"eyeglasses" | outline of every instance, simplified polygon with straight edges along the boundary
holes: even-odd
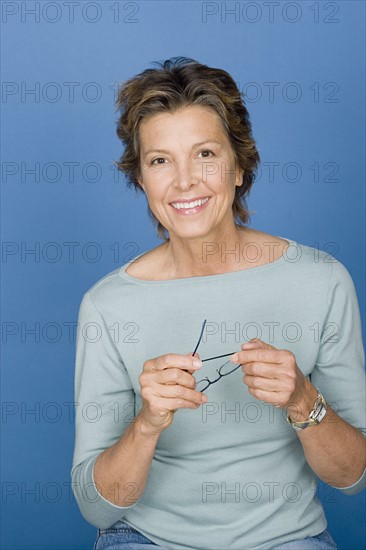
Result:
[[[211,380],[206,377],[196,382],[196,391],[202,392],[206,390],[211,384],[218,382],[221,378],[230,374],[243,365],[241,364],[237,365],[229,360],[222,364],[220,368],[216,370],[219,376],[215,380]],[[207,320],[205,319],[202,326],[201,331],[198,342],[196,346],[192,355],[193,357],[197,350],[202,338],[204,330],[205,325]],[[203,362],[212,360],[217,359],[231,355],[236,352],[232,352],[230,353],[221,355],[210,358],[204,359],[201,361]]]

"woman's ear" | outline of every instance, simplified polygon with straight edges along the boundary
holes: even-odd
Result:
[[[138,183],[141,188],[142,188],[145,193],[146,193],[144,184],[143,184],[141,179],[137,178]]]
[[[240,168],[237,168],[236,173],[236,179],[235,184],[236,186],[240,186],[243,184],[243,180],[244,170]]]

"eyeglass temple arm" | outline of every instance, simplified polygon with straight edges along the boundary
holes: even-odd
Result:
[[[195,348],[193,353],[192,354],[193,357],[194,355],[195,354],[197,350],[203,335],[204,329],[207,319],[205,319],[202,326],[201,331],[198,342]]]
[[[198,342],[193,353],[192,354],[193,357],[195,353],[196,352],[201,341],[204,330],[204,328],[206,324],[207,319],[205,319],[202,326],[201,331]],[[230,352],[232,353],[225,354],[210,358],[204,359],[201,361],[204,362],[210,360],[211,360],[228,356],[233,354],[237,352]]]
[[[224,357],[232,355],[235,353],[237,353],[237,351],[234,351],[230,353],[217,356],[201,360],[203,361],[201,362],[203,362],[215,359]]]

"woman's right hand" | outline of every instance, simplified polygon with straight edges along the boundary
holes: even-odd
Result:
[[[143,432],[152,435],[157,435],[169,427],[173,420],[174,414],[178,408],[188,408],[197,409],[205,400],[202,393],[195,390],[196,381],[192,374],[202,367],[194,365],[194,361],[199,358],[197,352],[193,357],[191,353],[184,355],[170,353],[145,361],[143,367],[143,371],[139,378],[141,388],[142,406],[138,416],[143,426]]]

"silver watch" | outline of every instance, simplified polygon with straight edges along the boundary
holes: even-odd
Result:
[[[305,429],[310,426],[318,425],[322,421],[326,414],[327,410],[327,404],[325,399],[316,387],[318,393],[317,398],[307,420],[299,422],[294,422],[287,414],[287,421],[295,430],[300,431]]]

